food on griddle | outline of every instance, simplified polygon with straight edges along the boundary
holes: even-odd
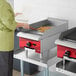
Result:
[[[36,29],[41,32],[45,32],[47,30],[51,28],[51,26],[42,26]]]

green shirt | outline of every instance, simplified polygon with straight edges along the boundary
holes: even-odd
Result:
[[[0,51],[10,51],[14,49],[14,31],[16,27],[16,21],[15,23],[14,13],[12,8],[9,3],[6,2],[6,0],[0,0]]]

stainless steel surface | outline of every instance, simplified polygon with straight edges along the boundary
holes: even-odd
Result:
[[[14,58],[22,60],[21,61],[21,76],[23,76],[24,75],[23,70],[23,66],[22,68],[23,64],[23,60],[24,61],[37,65],[45,68],[47,70],[43,73],[46,73],[43,75],[49,76],[48,72],[49,74],[49,69],[50,65],[51,65],[55,64],[54,63],[57,62],[56,60],[54,62],[52,61],[53,62],[53,64],[50,63],[52,62],[50,62],[52,58],[53,60],[53,58],[56,59],[54,58],[56,55],[55,55],[51,52],[56,52],[56,48],[52,50],[51,51],[49,57],[45,59],[40,59],[38,53],[37,55],[32,53],[31,52],[30,56],[26,57],[26,52],[24,51],[20,53],[14,55]],[[29,52],[28,53],[29,55]]]
[[[25,54],[25,51],[22,52],[14,55],[14,58],[24,61],[43,67],[46,69],[38,74],[35,75],[35,76],[45,76],[45,75],[48,76],[48,72],[49,72],[49,76],[66,76],[66,75],[57,72],[55,71],[56,68],[56,65],[55,65],[57,62],[59,62],[61,59],[60,59],[56,57],[56,48],[53,49],[52,50],[51,49],[49,54],[49,58],[47,58],[47,60],[45,59],[44,60],[39,60],[38,58],[36,58],[36,55],[35,56],[33,56],[33,58],[30,58],[28,57],[28,58],[25,55],[27,54]],[[53,68],[52,66],[54,66]],[[32,53],[31,54],[32,54]],[[38,56],[39,57],[39,56]],[[50,71],[49,71],[50,70]],[[47,74],[47,75],[46,74]]]
[[[48,19],[38,22],[31,24],[30,25],[31,27],[35,29],[45,25],[49,25],[53,27],[44,32],[43,33],[35,30],[31,30],[26,33],[21,34],[23,33],[18,33],[18,35],[17,36],[29,39],[33,40],[40,41],[40,46],[41,56],[39,57],[44,58],[47,60],[47,59],[50,49],[54,48],[56,45],[54,44],[55,40],[59,38],[60,33],[68,29],[68,21],[67,20],[63,20],[54,18],[48,18]],[[37,53],[36,56],[39,56]]]
[[[65,58],[63,56],[63,68],[65,71]]]
[[[56,71],[63,73],[69,76],[76,76],[76,70],[75,72],[76,64],[76,59],[71,58],[64,56],[63,59],[63,64],[58,67],[56,67]],[[68,63],[65,62],[69,61]],[[60,67],[63,66],[63,68]],[[66,61],[66,60],[67,60],[68,61]]]
[[[58,39],[55,41],[55,45],[56,44],[68,47],[76,49],[76,43],[71,42],[63,40]]]
[[[65,69],[63,69],[63,64],[61,63],[63,61],[58,62],[56,69],[56,71],[64,74],[70,76],[76,76],[76,68],[75,70],[76,66],[76,63],[66,61],[65,65]]]
[[[36,30],[31,29],[31,30],[27,32],[28,34],[31,33],[32,34],[43,35],[38,39],[41,40],[48,37],[56,34],[64,31],[67,30],[68,26],[68,21],[67,20],[63,20],[54,18],[48,18],[48,19],[38,22],[31,24],[30,23],[30,27],[34,28],[35,29],[45,25],[49,25],[53,27],[44,32],[43,33]]]
[[[54,48],[56,45],[54,43],[56,39],[58,39],[61,32],[65,31],[66,30],[68,29],[68,22],[66,20],[55,19],[55,18],[48,18],[48,19],[39,22],[36,22],[36,23],[30,25],[32,28],[37,28],[43,26],[43,25],[48,25],[48,24],[52,25],[52,28],[51,28],[46,31],[42,33],[42,32],[36,31],[36,30],[30,30],[28,32],[23,32],[26,33],[25,35],[23,34],[23,37],[22,34],[20,36],[18,35],[20,37],[22,36],[23,38],[27,38],[27,37],[30,37],[28,39],[31,39],[32,40],[33,39],[34,40],[40,41],[40,51],[42,52],[39,54],[35,52],[36,51],[29,48],[30,50],[25,49],[25,51],[19,54],[20,54],[15,56],[15,58],[18,58],[22,60],[39,66],[45,67],[46,68],[46,74],[45,75],[47,76],[48,74],[47,74],[47,71],[48,71],[49,67],[55,63],[57,63],[58,62],[57,58],[55,56],[56,56],[56,53],[55,53],[56,52],[56,49],[52,51],[52,48]],[[55,55],[51,53],[54,51]],[[26,37],[26,34],[27,34],[27,37]],[[28,35],[30,35],[28,36]],[[19,34],[19,33],[18,33]],[[25,36],[25,37],[24,37]],[[51,49],[51,50],[50,50]],[[28,53],[27,53],[28,52]],[[55,58],[54,57],[55,57]],[[54,60],[55,59],[55,60]]]
[[[51,50],[50,49],[49,55],[50,56],[41,60],[39,57],[39,54],[32,53],[34,54],[31,53],[28,57],[29,58],[27,58],[25,53],[27,52],[23,51],[17,54],[14,54],[14,58],[20,59],[27,62],[35,64],[40,66],[47,67],[48,64],[48,66],[53,65],[53,64],[58,62],[57,58],[55,57],[56,55],[56,48],[55,48]],[[51,61],[52,59],[52,63]],[[29,52],[28,53],[29,55]]]
[[[49,69],[49,67],[45,69],[45,74],[43,75],[47,76],[50,76]]]
[[[67,76],[67,75],[57,72],[53,72],[49,71],[50,75],[48,76]],[[45,70],[35,75],[36,76],[45,76]]]
[[[24,63],[23,60],[20,60],[20,64],[21,68],[20,66],[21,70],[21,76],[24,76],[24,66],[23,68]]]
[[[37,23],[35,23],[29,26],[36,28],[41,27],[43,25],[48,25],[48,24],[52,26],[53,27],[44,32],[42,36],[41,35],[40,40],[46,38],[46,37],[54,35],[60,32],[62,32],[66,30],[67,30],[68,26],[68,21],[67,20],[63,20],[54,18],[49,18],[45,20]],[[31,32],[32,32],[32,31],[31,30]],[[35,32],[35,34],[36,34],[36,33]]]

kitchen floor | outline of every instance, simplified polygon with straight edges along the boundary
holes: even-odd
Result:
[[[13,76],[21,76],[21,73],[15,70],[13,70]],[[26,75],[26,74],[23,76],[33,76],[31,75]]]

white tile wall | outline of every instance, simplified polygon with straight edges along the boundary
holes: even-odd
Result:
[[[26,10],[24,11],[28,13],[27,14],[25,12],[25,16],[26,14],[31,21],[32,20],[37,20],[43,18],[50,17],[54,17],[58,18],[65,19],[69,20],[69,28],[76,27],[76,0],[14,0],[15,4],[14,3],[15,7],[15,12],[20,12]]]
[[[69,20],[69,28],[76,27],[76,0],[49,0],[49,4],[48,11],[50,17],[55,17]]]
[[[25,16],[27,15],[27,19],[29,19],[31,21],[36,21],[42,18],[46,18],[48,13],[47,10],[47,6],[48,8],[47,3],[48,3],[47,0],[15,0],[14,9],[15,7],[15,12],[24,12]],[[19,3],[19,1],[20,1],[20,2]]]

